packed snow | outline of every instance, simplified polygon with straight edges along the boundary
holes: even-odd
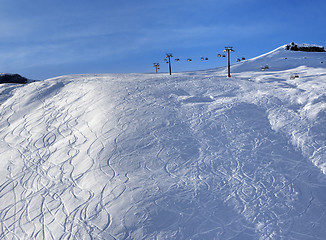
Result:
[[[113,74],[69,75],[23,85],[5,84],[0,86],[0,239],[246,239],[326,239],[326,53],[315,53],[286,51],[283,46],[267,54],[232,65],[230,78],[226,78],[226,68],[171,74]]]

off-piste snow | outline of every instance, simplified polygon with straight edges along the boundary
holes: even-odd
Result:
[[[2,84],[0,90],[0,239],[202,239],[278,239],[299,240],[326,239],[326,53],[295,52],[286,50],[283,46],[267,54],[232,65],[231,78],[227,78],[226,68],[169,74],[113,74],[69,75],[23,85]]]

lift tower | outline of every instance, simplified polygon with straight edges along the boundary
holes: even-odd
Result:
[[[167,62],[169,65],[169,74],[171,75],[172,74],[171,71],[171,59],[170,58],[174,56],[170,53],[167,53],[166,56],[167,60],[168,58]]]
[[[228,54],[228,77],[231,77],[230,70],[230,52],[234,52],[233,47],[225,47],[224,53],[225,52],[229,53]]]
[[[153,67],[155,67],[156,71],[157,74],[158,70],[159,68],[160,70],[160,64],[158,63],[153,63]]]

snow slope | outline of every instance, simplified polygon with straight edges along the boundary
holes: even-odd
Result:
[[[326,81],[326,53],[287,52],[282,47],[265,55],[232,65],[232,78],[225,78],[225,68],[202,71],[172,74],[129,74],[69,75],[17,87],[11,84],[0,86],[0,228],[0,239],[306,239],[326,239]],[[260,72],[260,66],[268,64],[270,69]],[[293,74],[300,77],[290,79]]]

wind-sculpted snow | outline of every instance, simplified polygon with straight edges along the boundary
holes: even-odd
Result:
[[[301,67],[298,60],[294,69],[259,72],[250,67],[259,66],[261,62],[259,57],[246,67],[245,62],[233,67],[247,70],[233,73],[231,78],[226,78],[224,69],[174,74],[170,76],[163,74],[142,74],[74,75],[60,77],[15,88],[11,84],[1,88],[0,103],[0,239],[325,239],[326,233],[326,125],[325,68]],[[294,71],[300,78],[289,79]],[[296,58],[303,58],[303,53],[296,52]],[[270,63],[279,61],[275,56]]]

